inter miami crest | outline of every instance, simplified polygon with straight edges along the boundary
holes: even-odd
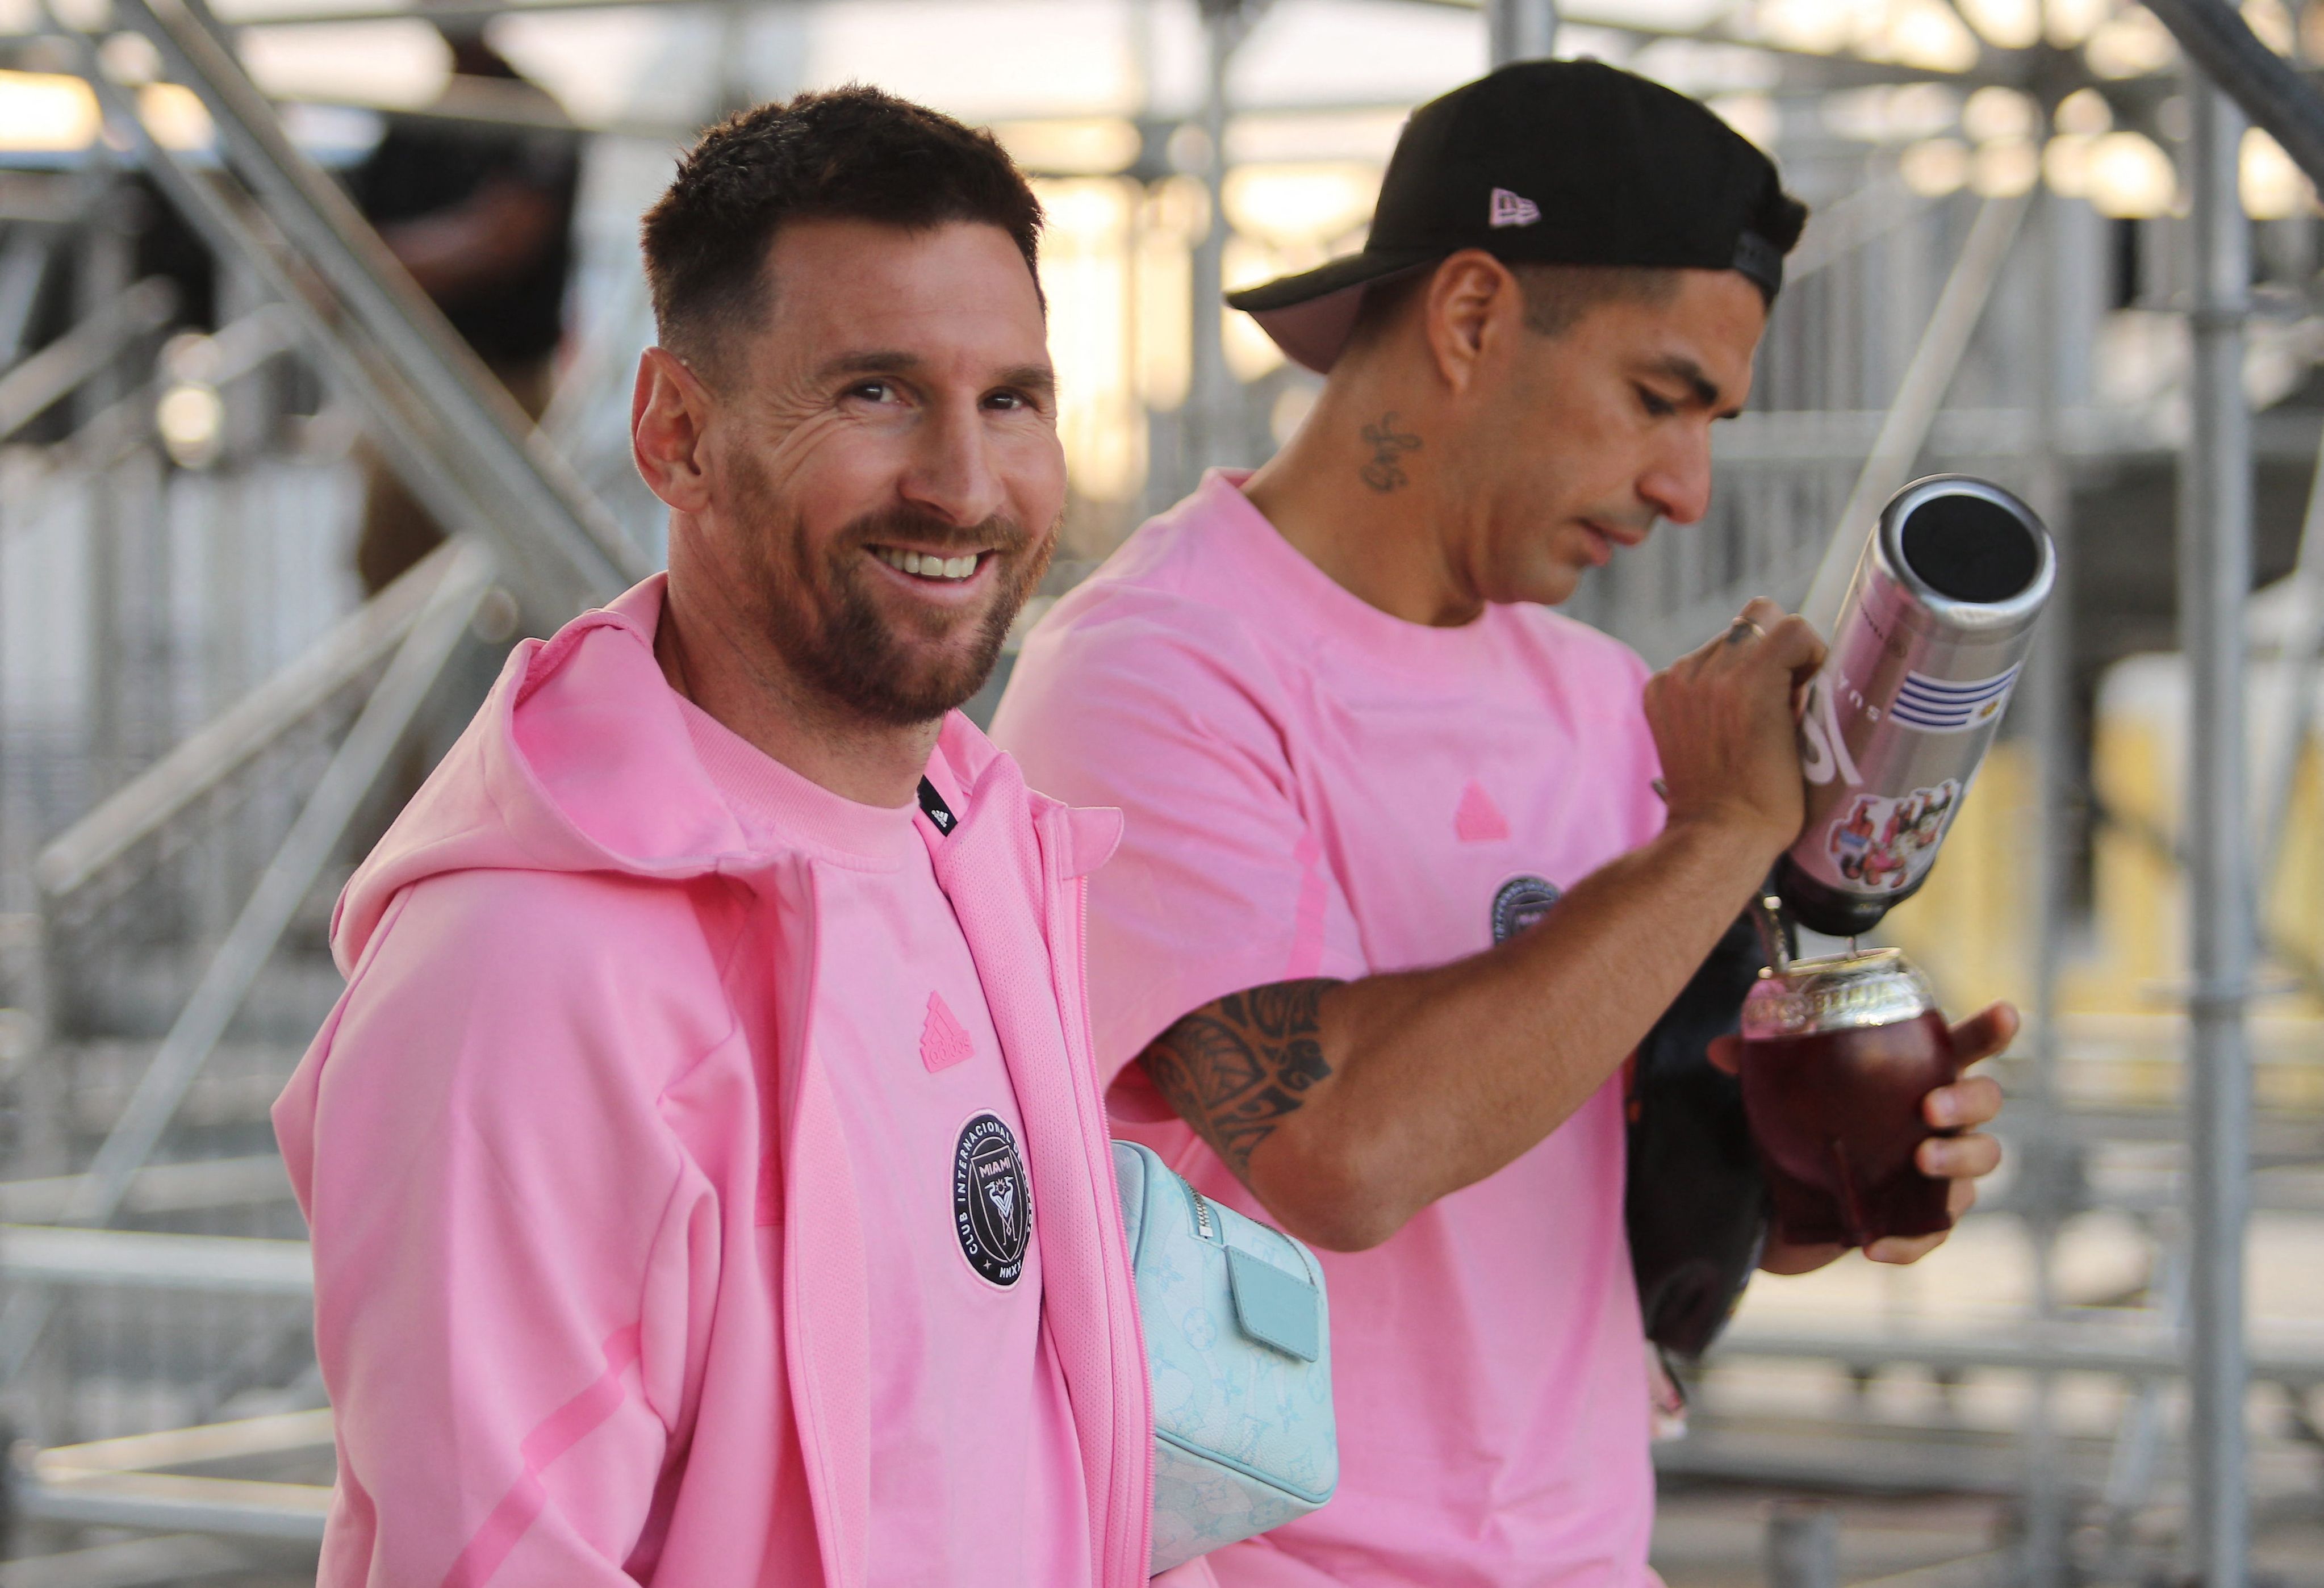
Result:
[[[986,1280],[1003,1287],[1013,1285],[1021,1275],[1029,1239],[1032,1213],[1028,1179],[1010,1126],[988,1112],[975,1116],[964,1127],[956,1144],[953,1174],[953,1195],[955,1232],[969,1265]]]
[[[1520,875],[1507,881],[1497,892],[1491,906],[1491,926],[1494,943],[1505,942],[1536,924],[1563,896],[1557,886],[1538,876]]]

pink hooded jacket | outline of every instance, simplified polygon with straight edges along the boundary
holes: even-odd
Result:
[[[317,1350],[338,1416],[338,1479],[320,1582],[412,1588],[862,1584],[870,1513],[866,1272],[844,1143],[805,1016],[818,998],[877,994],[882,966],[828,964],[817,954],[816,909],[840,874],[835,857],[742,824],[652,656],[660,578],[516,651],[475,721],[343,893],[332,940],[350,984],[274,1109],[274,1124],[314,1240]],[[927,775],[962,819],[934,852],[999,1030],[1039,1196],[1045,1320],[1065,1377],[1087,1491],[1090,1585],[1122,1588],[1147,1579],[1152,1426],[1149,1389],[1084,1004],[1083,876],[1112,850],[1120,818],[1029,794],[1014,764],[956,714],[946,721]]]

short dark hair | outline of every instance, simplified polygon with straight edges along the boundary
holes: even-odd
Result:
[[[682,356],[703,361],[717,341],[757,323],[765,305],[768,249],[783,224],[814,218],[855,218],[916,231],[960,221],[991,224],[1008,233],[1037,278],[1042,207],[1011,158],[990,133],[870,87],[851,85],[741,111],[709,130],[680,161],[675,179],[641,220],[642,249],[659,340]]]
[[[1681,280],[1678,267],[1580,265],[1512,262],[1508,266],[1519,283],[1527,329],[1553,338],[1572,328],[1590,309],[1612,300],[1665,304],[1677,293]],[[1375,339],[1424,293],[1435,272],[1431,265],[1378,282],[1365,290],[1349,344],[1352,349]]]

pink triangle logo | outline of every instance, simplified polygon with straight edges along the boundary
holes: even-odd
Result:
[[[1454,826],[1456,836],[1462,843],[1483,843],[1505,841],[1510,837],[1510,829],[1505,817],[1479,782],[1472,780],[1466,786],[1456,810]]]
[[[973,1057],[973,1046],[968,1033],[938,994],[932,992],[920,1043],[920,1053],[926,1068],[933,1075]]]

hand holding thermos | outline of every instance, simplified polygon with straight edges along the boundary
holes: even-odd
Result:
[[[1948,1028],[1926,979],[1895,948],[1858,951],[1853,939],[1921,886],[1991,743],[2054,579],[2054,555],[2047,532],[2024,503],[1984,481],[1941,475],[1910,484],[1888,502],[1860,561],[1821,665],[1803,694],[1799,729],[1806,821],[1778,863],[1766,912],[1851,941],[1847,953],[1794,963],[1784,958],[1780,929],[1768,933],[1771,965],[1743,1009],[1740,1037],[1715,1048],[1713,1060],[1740,1075],[1746,1113],[1768,1179],[1776,1235],[1803,1268],[1839,1247],[1861,1247],[1878,1259],[1908,1261],[1932,1247],[1974,1199],[1973,1180],[1995,1168],[2000,1153],[1991,1137],[1963,1133],[1998,1113],[2000,1089],[1987,1078],[1960,1079],[1962,1067],[2005,1049],[2016,1029],[2015,1011],[1999,1005],[1958,1028]]]

